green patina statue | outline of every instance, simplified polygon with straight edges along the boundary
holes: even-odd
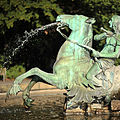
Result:
[[[119,20],[120,17],[116,15],[114,15],[110,21],[109,24],[110,22],[110,27],[113,28],[114,32],[114,33],[111,32],[104,29],[105,28],[100,28],[105,31],[105,32],[99,35],[95,35],[94,38],[94,40],[98,41],[101,40],[106,39],[106,44],[104,46],[103,50],[101,52],[93,51],[93,53],[94,57],[100,58],[99,59],[99,61],[96,61],[93,65],[88,72],[86,76],[88,80],[91,79],[95,79],[94,77],[100,73],[101,72],[103,72],[104,73],[106,69],[107,69],[111,68],[114,64],[115,60],[115,58],[118,58],[120,54],[120,34],[119,29],[120,31],[119,24],[120,21]]]
[[[57,30],[62,36],[66,38],[66,40],[59,50],[56,60],[53,67],[53,73],[47,73],[43,71],[38,68],[33,68],[27,72],[21,75],[16,78],[13,85],[8,92],[7,95],[14,94],[16,95],[21,89],[19,85],[25,78],[31,76],[31,75],[35,75],[27,87],[24,91],[22,97],[23,95],[24,104],[25,106],[30,107],[30,106],[33,101],[30,97],[30,91],[34,84],[38,82],[42,79],[47,82],[58,87],[58,88],[67,90],[67,109],[71,108],[75,105],[77,105],[80,103],[91,103],[95,101],[96,99],[100,100],[104,98],[104,102],[105,100],[109,104],[111,95],[115,89],[114,90],[115,86],[114,84],[119,81],[115,82],[114,77],[115,75],[113,69],[110,69],[115,67],[114,64],[114,59],[119,57],[120,46],[119,35],[120,30],[119,25],[120,27],[119,20],[119,16],[115,15],[110,22],[110,26],[114,29],[114,33],[107,31],[103,29],[105,32],[99,35],[94,36],[94,40],[99,40],[106,39],[106,44],[101,52],[96,51],[92,47],[93,34],[92,25],[95,21],[94,18],[89,18],[85,16],[81,15],[59,15],[56,20],[59,24],[58,25]],[[72,31],[69,37],[68,37],[61,32],[60,29],[66,27],[64,26],[68,26]],[[90,50],[92,50],[95,60],[92,59],[90,55]]]

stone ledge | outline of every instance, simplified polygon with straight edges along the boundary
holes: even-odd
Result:
[[[120,111],[120,100],[112,100],[111,105],[111,110],[114,111]]]
[[[65,109],[67,110],[64,109],[66,115],[80,114],[85,115],[83,114],[94,115],[107,115],[120,116],[120,100],[112,100],[111,105],[111,109],[107,106],[103,107],[102,105],[97,103],[89,104],[89,105],[86,111],[84,111],[78,107],[79,108],[67,109],[69,110]]]
[[[40,82],[36,83],[33,87],[32,90],[43,90],[52,89],[56,89],[56,87],[52,85],[46,83]],[[7,92],[12,85],[13,83],[13,81],[9,81],[7,82],[0,82],[0,93]],[[21,86],[21,89],[24,90],[27,86],[29,84],[30,80],[29,79],[24,81],[23,81],[20,86]]]

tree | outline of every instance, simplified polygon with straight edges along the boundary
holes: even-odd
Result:
[[[43,23],[44,25],[44,21],[54,21],[57,15],[63,13],[62,10],[56,2],[58,0],[1,0],[0,3],[0,12],[1,10],[0,17],[0,27],[1,31],[0,32],[5,33],[7,28],[8,30],[14,26],[14,22],[19,20],[31,22],[31,23],[36,25],[36,27],[40,27]]]

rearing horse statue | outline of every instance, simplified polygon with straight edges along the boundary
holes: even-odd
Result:
[[[23,80],[24,79],[30,76],[35,75],[39,77],[33,77],[26,89],[24,90],[23,95],[24,105],[28,107],[30,106],[33,101],[30,97],[30,91],[34,84],[35,84],[41,80],[39,79],[42,79],[47,82],[61,89],[67,89],[68,93],[67,94],[69,99],[67,101],[67,108],[71,108],[74,104],[81,103],[92,103],[96,98],[100,99],[107,96],[108,92],[108,91],[113,92],[112,90],[117,90],[115,86],[115,84],[119,82],[118,81],[114,81],[113,86],[112,84],[109,91],[107,87],[105,89],[103,84],[100,84],[104,81],[101,80],[90,80],[84,79],[86,74],[87,74],[92,65],[93,65],[94,61],[91,59],[89,49],[94,50],[90,47],[92,47],[92,43],[93,35],[92,25],[95,21],[94,18],[89,18],[85,16],[81,15],[59,15],[56,20],[59,24],[57,29],[60,33],[60,34],[64,36],[60,31],[60,27],[61,28],[65,26],[68,26],[72,31],[69,37],[66,37],[66,40],[61,47],[59,51],[55,62],[53,68],[53,73],[47,73],[43,71],[36,67],[17,77],[14,82],[13,85],[8,92],[7,95],[14,94],[16,95],[21,89],[19,85]],[[110,82],[106,80],[105,82],[108,87]],[[107,72],[110,73],[112,72]]]
[[[8,96],[10,94],[14,94],[16,95],[21,89],[19,85],[23,80],[24,79],[30,76],[35,75],[39,76],[41,78],[45,81],[61,89],[67,88],[67,90],[74,91],[73,89],[75,88],[88,86],[88,85],[92,87],[90,88],[94,88],[94,84],[91,82],[87,81],[83,81],[82,78],[91,66],[93,61],[91,59],[89,54],[90,54],[88,50],[75,44],[71,42],[70,41],[70,40],[75,42],[79,44],[85,45],[91,47],[92,47],[92,43],[93,35],[92,25],[95,21],[94,18],[89,18],[85,16],[81,15],[61,15],[57,17],[56,21],[57,21],[64,26],[65,25],[66,26],[67,25],[72,31],[70,35],[66,41],[64,42],[59,51],[55,62],[53,68],[53,73],[47,73],[43,71],[36,67],[37,68],[33,68],[27,72],[21,75],[16,78],[13,85],[8,92]],[[33,78],[31,82],[29,83],[28,87],[24,90],[23,95],[24,104],[27,106],[31,106],[29,105],[33,102],[32,99],[28,96],[30,95],[30,91],[32,87],[35,83],[39,81],[40,80],[36,80],[36,78]],[[87,101],[86,99],[85,102]]]

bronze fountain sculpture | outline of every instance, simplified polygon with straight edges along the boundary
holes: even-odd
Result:
[[[39,76],[40,79],[33,77],[26,89],[24,91],[22,97],[23,97],[24,105],[28,107],[30,107],[33,101],[30,97],[30,91],[34,84],[36,84],[41,79],[42,79],[51,84],[54,85],[60,89],[65,89],[68,91],[67,94],[66,109],[71,109],[75,106],[79,107],[80,103],[85,103],[90,104],[97,100],[97,101],[101,101],[104,102],[104,105],[108,105],[111,101],[111,97],[114,93],[118,91],[120,87],[119,88],[120,83],[118,83],[119,79],[116,79],[116,75],[118,77],[115,72],[114,59],[119,57],[120,53],[120,25],[119,21],[120,16],[114,15],[111,20],[110,23],[110,27],[112,27],[114,31],[114,33],[106,30],[102,28],[105,32],[99,35],[94,35],[94,40],[99,40],[106,39],[106,43],[102,51],[100,52],[97,51],[92,48],[93,34],[92,26],[95,22],[95,18],[91,18],[81,15],[59,15],[56,20],[58,23],[57,31],[64,37],[66,38],[66,40],[61,47],[59,51],[55,62],[53,68],[53,73],[47,73],[43,71],[36,67],[17,77],[14,82],[13,85],[8,92],[7,95],[8,96],[12,94],[16,94],[21,91],[19,84],[26,78],[33,75]],[[69,27],[72,31],[69,37],[68,37],[61,32],[61,29],[65,27],[65,26]],[[93,58],[91,58],[90,52],[91,50],[93,54]]]

